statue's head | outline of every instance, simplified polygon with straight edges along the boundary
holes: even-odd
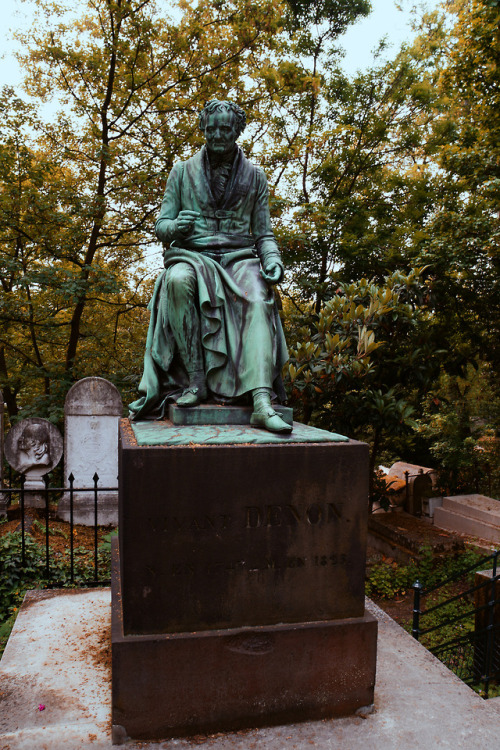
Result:
[[[204,132],[208,150],[215,154],[220,155],[233,151],[236,140],[246,127],[246,114],[238,105],[228,101],[214,100],[206,104],[199,117],[199,128]]]

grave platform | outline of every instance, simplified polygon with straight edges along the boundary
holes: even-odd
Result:
[[[500,501],[478,494],[443,497],[443,503],[441,507],[436,507],[434,513],[434,525],[439,528],[479,538],[495,544],[500,544]]]
[[[368,545],[371,550],[393,558],[406,564],[412,559],[420,559],[424,545],[430,547],[434,554],[438,555],[461,550],[466,546],[464,540],[455,533],[442,530],[434,526],[430,518],[412,516],[404,511],[370,514],[368,521]]]
[[[11,750],[77,750],[112,750],[111,713],[111,666],[109,657],[111,609],[109,588],[81,590],[46,590],[27,593],[0,664],[0,747]],[[379,608],[367,600],[367,608],[378,620],[377,680],[373,710],[363,710],[350,717],[306,722],[234,732],[152,742],[137,741],[115,736],[125,750],[193,750],[194,746],[208,750],[334,750],[430,750],[470,750],[477,747],[497,748],[500,731],[500,697],[484,701]]]
[[[113,585],[113,723],[135,738],[188,735],[202,731],[215,731],[348,714],[373,701],[376,658],[376,621],[365,613],[364,596],[368,484],[368,446],[325,431],[294,424],[292,435],[280,436],[245,425],[180,425],[122,420],[120,436],[119,566],[116,558]]]

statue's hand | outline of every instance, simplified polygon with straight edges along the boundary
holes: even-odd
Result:
[[[279,264],[275,263],[261,270],[261,274],[263,278],[268,284],[273,285],[277,284],[281,280],[282,274],[282,268]]]
[[[194,224],[196,218],[200,215],[199,212],[191,210],[181,210],[176,219],[176,231],[184,236],[188,234],[192,231]]]

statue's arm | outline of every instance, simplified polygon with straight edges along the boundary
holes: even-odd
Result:
[[[187,236],[192,230],[195,218],[199,215],[198,212],[187,209],[183,209],[181,198],[181,187],[183,168],[183,163],[177,163],[172,169],[168,178],[166,187],[160,210],[160,214],[155,226],[155,232],[158,239],[165,244],[168,244],[175,240],[181,239]]]
[[[269,194],[266,177],[262,170],[258,170],[256,198],[251,220],[251,228],[262,267],[262,274],[264,279],[271,284],[279,283],[282,279],[284,274],[284,268],[279,249],[271,225],[269,206]]]
[[[155,226],[155,232],[158,239],[164,243],[169,243],[176,239],[176,220],[181,208],[180,191],[182,175],[182,164],[175,164],[170,173],[168,178],[159,216]]]

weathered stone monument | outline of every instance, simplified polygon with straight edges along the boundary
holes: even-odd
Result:
[[[246,160],[234,142],[244,126],[244,113],[234,105],[214,101],[205,107],[199,122],[208,144],[198,155],[173,170],[168,181],[157,230],[157,237],[172,244],[164,251],[165,267],[153,294],[140,399],[130,406],[134,419],[121,422],[119,450],[119,548],[114,550],[112,593],[113,738],[117,744],[126,737],[151,739],[344,715],[374,702],[377,622],[363,609],[368,495],[368,446],[341,436],[292,422],[291,410],[271,402],[283,394],[280,371],[287,354],[271,287],[282,278],[283,268],[270,225],[266,182],[263,173]]]
[[[5,457],[14,470],[25,476],[24,491],[24,503],[26,507],[45,508],[45,485],[43,477],[55,468],[61,459],[63,448],[62,438],[57,428],[47,420],[39,418],[28,418],[14,425],[7,435],[5,442]]]
[[[388,471],[390,478],[394,477],[405,481],[404,505],[406,511],[413,515],[421,516],[423,512],[423,507],[427,500],[432,494],[432,490],[437,478],[437,474],[434,469],[404,462],[398,461],[391,466]]]
[[[64,481],[67,488],[70,474],[74,475],[74,487],[85,491],[74,491],[73,496],[73,522],[85,525],[94,525],[95,520],[94,473],[99,476],[98,487],[105,488],[113,488],[117,486],[118,469],[118,424],[123,412],[123,407],[119,391],[111,382],[99,377],[88,377],[77,382],[68,391],[65,402],[65,440]],[[100,491],[98,495],[98,515],[97,520],[99,525],[118,525],[118,493],[114,491]],[[70,518],[70,493],[66,492],[59,504],[57,516],[67,522]]]

